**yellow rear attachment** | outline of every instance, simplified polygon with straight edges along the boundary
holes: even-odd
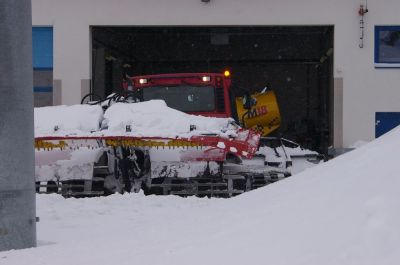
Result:
[[[251,97],[255,104],[251,108],[250,110],[245,109],[243,105],[243,97],[236,97],[236,106],[239,119],[243,126],[247,128],[251,128],[256,130],[260,132],[262,136],[266,136],[274,131],[279,128],[281,120],[280,115],[279,108],[275,94],[273,91],[267,91],[267,92],[252,94]]]

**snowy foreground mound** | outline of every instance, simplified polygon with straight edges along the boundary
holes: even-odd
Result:
[[[131,194],[89,199],[64,199],[58,196],[38,196],[38,214],[41,218],[38,228],[39,248],[0,253],[0,264],[21,265],[79,264],[90,265],[109,264],[128,265],[137,264],[162,265],[177,264],[263,264],[283,265],[302,264],[307,265],[346,264],[375,265],[390,264],[397,265],[400,261],[400,175],[399,171],[400,127],[392,132],[369,144],[329,162],[305,171],[293,177],[231,199],[210,199],[146,196]]]

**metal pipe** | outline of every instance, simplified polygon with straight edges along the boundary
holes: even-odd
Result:
[[[32,247],[36,246],[35,190],[34,175],[34,155],[33,108],[32,35],[32,25],[31,0],[0,0],[0,34],[1,38],[0,45],[0,251]]]

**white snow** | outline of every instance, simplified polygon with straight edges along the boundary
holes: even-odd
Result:
[[[37,195],[38,216],[42,219],[38,224],[39,248],[14,251],[0,252],[0,264],[11,265],[60,265],[81,264],[90,265],[117,264],[121,265],[142,264],[156,265],[161,264],[218,264],[331,265],[335,264],[348,265],[398,265],[400,260],[400,175],[399,171],[400,127],[378,139],[344,155],[292,177],[231,199],[211,199],[145,196],[138,194],[123,195],[86,199],[65,199],[56,195]]]
[[[163,100],[152,100],[133,104],[117,103],[112,105],[104,114],[105,122],[108,126],[107,132],[102,132],[103,134],[110,135],[122,134],[126,136],[126,126],[129,125],[132,131],[128,134],[133,136],[164,137],[188,137],[192,135],[207,134],[215,134],[223,136],[235,135],[235,128],[230,125],[233,120],[230,118],[220,118],[206,117],[188,114],[168,107]],[[191,126],[195,126],[195,130],[190,131]]]
[[[318,155],[318,152],[303,148],[299,146],[295,148],[287,147],[285,147],[285,149],[286,153],[292,157],[299,156],[314,155]]]
[[[87,136],[106,135],[158,137],[172,138],[181,137],[189,137],[193,135],[210,134],[215,134],[223,137],[236,136],[237,127],[232,124],[233,119],[229,118],[222,118],[206,117],[188,114],[168,107],[163,100],[152,100],[133,104],[119,103],[114,104],[107,109],[103,117],[103,111],[100,105],[88,105],[56,106],[35,108],[35,137],[46,136],[64,136],[68,135]],[[100,124],[107,127],[100,131]],[[131,131],[127,131],[127,126],[130,126]],[[195,128],[191,132],[191,126]]]
[[[217,147],[223,149],[226,147],[224,142],[218,142]]]
[[[100,148],[93,149],[84,147],[79,149],[71,151],[72,150],[52,150],[51,152],[47,151],[35,151],[35,181],[61,181],[77,179],[91,180],[93,176],[93,166],[95,162],[97,162],[104,150]]]
[[[61,106],[38,107],[34,109],[34,119],[35,137],[54,135],[76,134],[80,135],[99,130],[100,123],[103,118],[103,109],[98,105],[80,105],[66,106]]]
[[[286,156],[292,161],[292,166],[289,171],[293,175],[297,174],[301,172],[317,165],[320,163],[323,163],[323,160],[318,160],[317,157],[318,153],[314,151],[308,149],[302,148],[299,146],[295,147],[291,147],[285,146],[284,149],[282,147],[278,147],[274,149],[268,146],[260,147],[256,154],[261,154],[265,156],[265,162],[271,162],[280,163],[280,168],[284,168],[285,163],[287,159]]]
[[[237,153],[237,149],[235,147],[231,147],[229,148],[230,152],[235,153]]]

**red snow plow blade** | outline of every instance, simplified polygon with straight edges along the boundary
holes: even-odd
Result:
[[[42,150],[49,151],[54,149],[67,150],[75,150],[83,147],[88,149],[107,147],[122,147],[168,149],[179,148],[183,149],[181,156],[181,161],[210,161],[223,162],[229,152],[230,153],[246,159],[251,159],[255,153],[260,139],[260,135],[251,130],[244,130],[239,130],[236,138],[228,138],[212,135],[205,135],[193,136],[189,138],[142,137],[126,136],[49,136],[35,137],[35,147],[38,151]]]

